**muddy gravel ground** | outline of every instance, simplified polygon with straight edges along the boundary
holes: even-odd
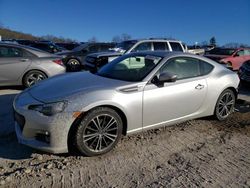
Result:
[[[102,156],[94,157],[85,157],[66,154],[62,155],[54,155],[41,152],[22,145],[18,144],[14,133],[10,133],[0,138],[0,187],[72,187],[183,187],[250,187],[250,103],[241,101],[239,109],[244,113],[237,112],[226,121],[219,122],[210,118],[199,119],[168,127],[149,131],[123,138],[114,150]],[[10,96],[10,100],[14,97]]]

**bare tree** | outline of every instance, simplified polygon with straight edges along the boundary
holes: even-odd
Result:
[[[120,38],[121,38],[122,41],[129,40],[131,39],[131,36],[129,34],[123,33]]]
[[[112,39],[112,42],[117,43],[121,42],[122,41],[121,37],[117,35],[118,36],[114,36]]]
[[[224,44],[223,47],[228,48],[242,48],[249,47],[249,45],[235,42],[229,42],[231,43]]]
[[[98,42],[97,38],[94,36],[88,40],[89,41],[87,42],[94,43]]]

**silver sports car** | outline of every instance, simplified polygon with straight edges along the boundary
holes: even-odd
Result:
[[[23,85],[29,87],[39,81],[55,75],[60,74],[65,72],[65,68],[62,61],[60,56],[53,55],[34,48],[24,46],[15,44],[0,43],[0,86],[19,85]]]
[[[122,135],[131,134],[145,130],[173,124],[196,118],[213,115],[219,120],[225,120],[234,110],[234,106],[237,95],[237,89],[239,82],[237,74],[225,68],[221,65],[204,57],[184,53],[170,52],[142,52],[121,56],[103,67],[96,73],[85,72],[73,73],[52,78],[38,84],[24,91],[15,98],[14,103],[16,126],[16,132],[19,142],[44,151],[55,153],[62,153],[72,149],[76,150],[85,155],[92,156],[109,152],[117,143]]]

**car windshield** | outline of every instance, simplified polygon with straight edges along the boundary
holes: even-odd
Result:
[[[107,64],[99,70],[96,74],[100,76],[115,79],[126,81],[134,82],[141,81],[146,77],[161,60],[162,58],[157,56],[147,55],[141,55],[137,56],[122,56],[118,58]]]
[[[86,43],[84,44],[83,44],[74,48],[72,51],[80,51],[85,48],[89,46],[88,45],[90,44]]]
[[[219,48],[216,48],[212,49],[210,52],[209,50],[209,54],[220,55],[229,55],[229,56],[233,54],[235,51],[235,49],[229,49]]]
[[[114,49],[116,51],[125,52],[133,46],[137,41],[135,40],[131,40],[129,41],[125,41],[118,43]]]

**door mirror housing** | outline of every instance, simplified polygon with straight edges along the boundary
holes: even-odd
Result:
[[[165,83],[166,82],[175,82],[177,79],[177,75],[167,72],[164,72],[159,75],[159,80],[158,78],[159,82]]]
[[[177,79],[177,75],[167,72],[165,72],[161,73],[158,77],[157,75],[155,76],[154,77],[151,82],[151,83],[155,84],[159,86],[163,86],[165,82],[175,82]]]

